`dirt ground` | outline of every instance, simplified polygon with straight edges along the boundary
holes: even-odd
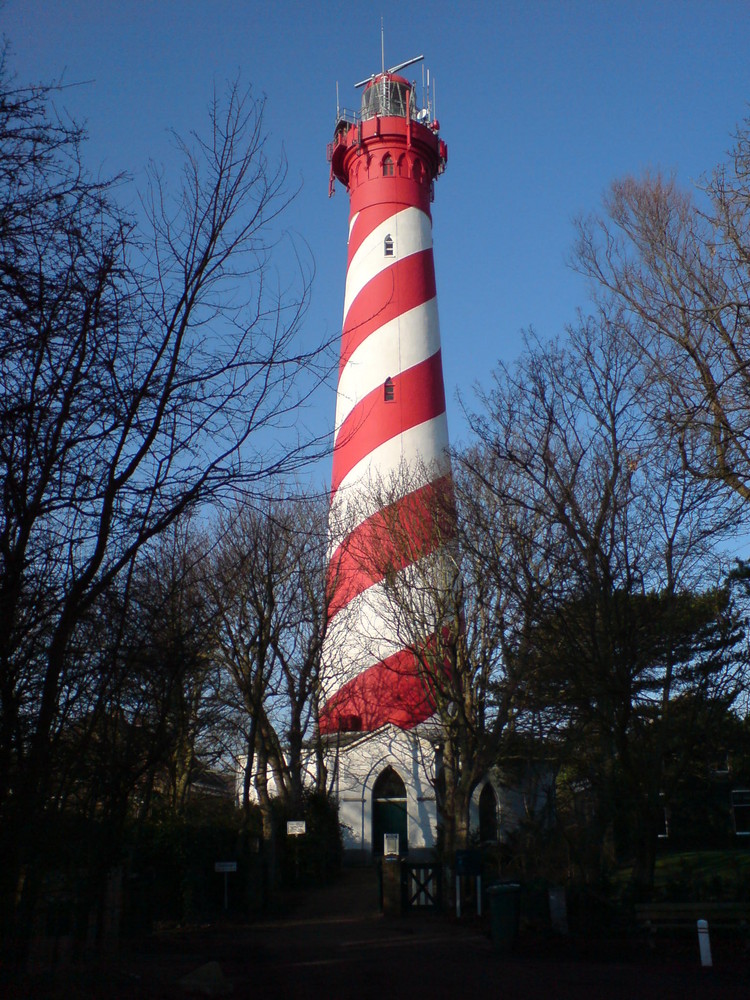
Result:
[[[8,1000],[30,997],[36,1000],[128,1000],[226,995],[241,1000],[291,1000],[324,996],[339,1000],[395,1000],[399,998],[492,997],[504,1000],[613,998],[700,1000],[750,997],[750,959],[739,950],[713,941],[714,967],[701,969],[696,943],[660,946],[653,954],[642,943],[597,945],[523,937],[513,954],[499,953],[489,938],[486,926],[473,917],[458,922],[453,916],[416,913],[396,918],[383,917],[378,908],[376,875],[372,870],[349,870],[332,886],[291,897],[283,917],[243,924],[218,924],[159,935],[131,954],[97,965],[59,970],[55,975],[37,976],[12,985],[0,983],[0,993]],[[180,981],[210,963],[190,988]]]

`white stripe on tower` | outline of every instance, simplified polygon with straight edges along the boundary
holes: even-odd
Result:
[[[351,304],[369,281],[383,270],[393,266],[393,259],[384,255],[384,239],[390,235],[398,249],[398,256],[401,261],[412,254],[432,248],[431,223],[429,217],[414,207],[397,212],[375,227],[362,241],[349,263],[347,271],[344,311],[344,327]]]
[[[357,404],[371,392],[383,386],[386,379],[394,374],[393,359],[397,357],[402,371],[407,370],[436,355],[440,350],[440,339],[436,297],[386,323],[370,335],[352,354],[339,374],[335,431],[337,437],[342,424]],[[401,335],[402,328],[410,330],[410,336],[404,339]]]
[[[337,402],[331,496],[330,609],[323,658],[323,702],[320,715],[320,732],[334,732],[342,728],[374,729],[390,722],[407,729],[430,716],[434,711],[413,656],[402,647],[383,584],[384,566],[408,580],[415,570],[413,563],[445,542],[431,526],[431,500],[451,486],[432,242],[430,207],[432,182],[445,163],[445,146],[437,137],[437,125],[420,124],[403,116],[403,108],[409,106],[409,84],[388,73],[382,94],[401,90],[400,112],[380,105],[365,94],[361,124],[337,128],[333,144],[332,171],[350,193],[349,246]],[[396,542],[387,538],[386,524],[395,511],[409,517],[409,553],[395,550]],[[378,490],[388,499],[377,501]]]
[[[445,415],[442,414],[434,419],[434,427],[428,428],[423,425],[405,431],[372,451],[353,467],[342,481],[332,499],[330,519],[332,526],[345,525],[349,530],[372,517],[379,509],[379,502],[372,485],[377,485],[381,468],[409,469],[408,484],[414,491],[429,484],[435,477],[435,469],[424,464],[422,448],[425,432],[437,437],[446,436]],[[442,477],[450,475],[450,464],[446,453],[438,459],[438,475]],[[397,490],[399,482],[391,485]],[[333,531],[334,538],[339,534]]]

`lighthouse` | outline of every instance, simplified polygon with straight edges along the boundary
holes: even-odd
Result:
[[[349,848],[379,854],[381,834],[396,825],[404,847],[431,849],[436,825],[434,739],[427,734],[436,710],[418,663],[397,629],[384,585],[386,572],[406,574],[445,544],[445,531],[437,531],[431,512],[451,490],[447,426],[433,251],[431,208],[436,178],[444,171],[448,154],[429,100],[418,103],[416,86],[398,73],[421,56],[363,80],[360,112],[339,111],[329,152],[331,194],[339,181],[349,195],[348,252],[337,395],[329,528],[329,621],[323,650],[319,729],[329,748],[344,826],[351,831]],[[408,545],[388,529],[397,521],[408,533]]]

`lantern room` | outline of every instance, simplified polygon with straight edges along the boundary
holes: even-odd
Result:
[[[392,74],[384,73],[369,81],[362,95],[361,110],[360,118],[363,122],[376,116],[389,117],[415,118],[417,114],[413,88],[406,79]]]

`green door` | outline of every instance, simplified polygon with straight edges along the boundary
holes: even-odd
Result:
[[[373,790],[372,831],[373,854],[380,857],[383,853],[385,834],[399,834],[399,852],[404,855],[408,850],[406,788],[396,771],[389,767],[379,777]]]

